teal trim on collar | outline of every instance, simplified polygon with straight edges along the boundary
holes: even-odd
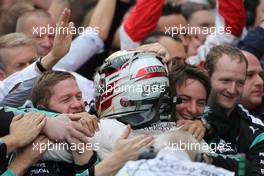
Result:
[[[264,140],[264,132],[260,134],[255,138],[250,147],[250,149],[258,143]]]
[[[10,169],[9,169],[5,171],[1,176],[16,176],[16,174]]]

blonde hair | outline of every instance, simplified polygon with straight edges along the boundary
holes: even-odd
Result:
[[[0,69],[4,69],[3,70],[6,68],[5,62],[5,58],[6,59],[3,52],[3,49],[7,48],[11,48],[21,46],[27,45],[28,46],[32,46],[36,51],[36,47],[34,41],[30,38],[24,34],[22,33],[12,33],[5,35],[1,37],[0,38]]]

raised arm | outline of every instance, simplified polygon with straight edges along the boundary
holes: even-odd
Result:
[[[115,10],[116,4],[116,0],[110,0],[112,1],[106,0],[99,0],[97,5],[93,14],[89,25],[91,26],[89,27],[98,28],[99,30],[99,35],[102,40],[106,40],[108,36],[109,32],[112,22]]]
[[[120,30],[120,38],[121,50],[127,49],[131,49],[135,48],[139,46],[139,42],[143,39],[150,33],[155,30],[156,26],[161,15],[164,0],[138,0],[136,5],[132,10],[129,16],[123,23]]]
[[[17,107],[23,105],[23,101],[27,100],[30,95],[30,87],[33,87],[34,79],[36,79],[42,72],[47,70],[51,70],[56,63],[68,52],[71,45],[72,38],[72,34],[70,30],[75,24],[68,22],[69,18],[70,10],[65,8],[61,15],[59,22],[59,27],[67,28],[66,33],[60,32],[55,35],[54,44],[52,50],[45,56],[41,59],[38,59],[37,61],[21,71],[13,74],[4,80],[0,82],[0,102],[4,105],[12,105],[12,107]],[[22,100],[18,102],[17,99],[20,99],[21,94],[23,96]],[[21,83],[25,81],[27,83]]]
[[[231,0],[233,1],[225,0],[218,0],[218,6],[216,20],[215,25],[216,23],[216,30],[217,32],[212,34],[208,36],[204,44],[199,47],[198,50],[198,54],[194,56],[187,58],[187,62],[193,65],[203,65],[204,62],[207,54],[211,48],[217,45],[223,44],[227,44],[234,45],[237,43],[240,36],[245,25],[246,19],[245,11],[243,3],[243,0]]]

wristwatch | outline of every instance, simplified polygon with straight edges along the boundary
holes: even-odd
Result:
[[[44,67],[41,62],[42,58],[43,57],[39,57],[36,61],[36,66],[38,70],[42,73],[46,71],[47,71]]]

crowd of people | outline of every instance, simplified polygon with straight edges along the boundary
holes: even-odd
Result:
[[[0,4],[0,172],[2,176],[30,175],[53,176],[133,176],[151,175],[155,176],[216,175],[220,176],[243,175],[251,176],[264,175],[264,121],[263,92],[264,0],[258,0],[93,0],[89,1],[75,0],[2,0]]]

